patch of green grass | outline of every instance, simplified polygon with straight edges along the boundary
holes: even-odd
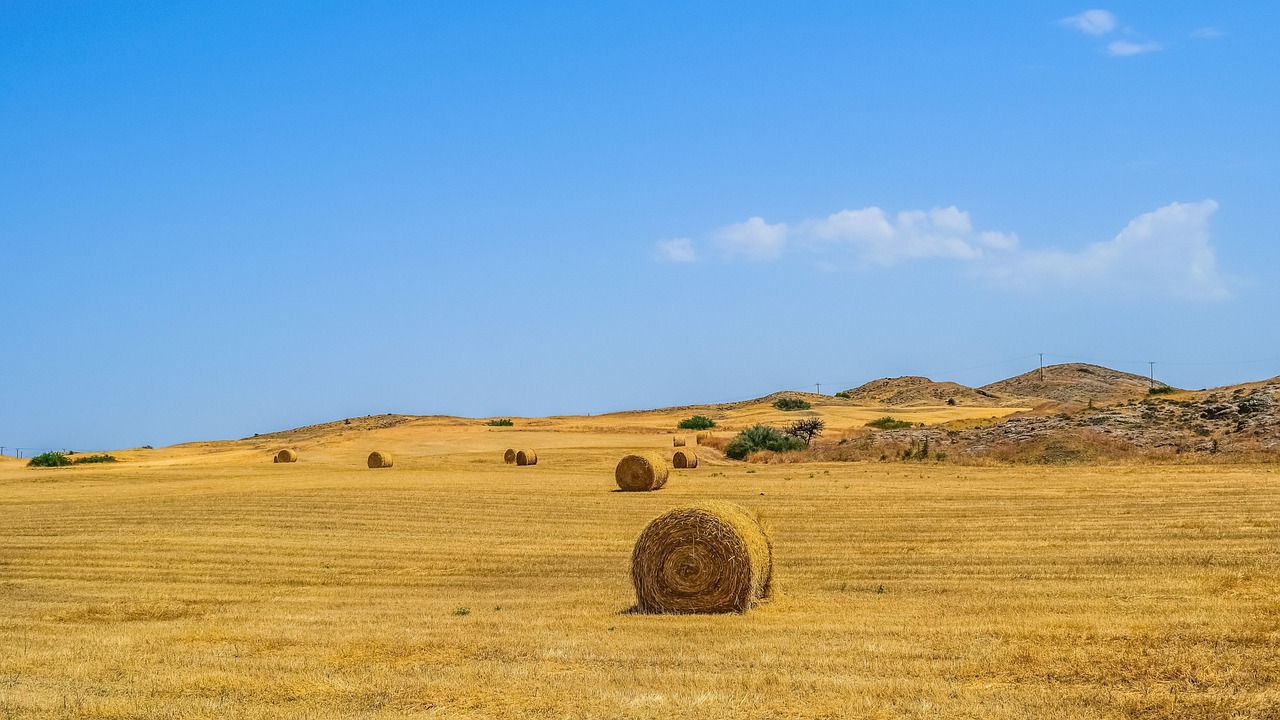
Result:
[[[903,420],[899,420],[889,416],[885,416],[866,423],[866,426],[882,430],[905,429],[912,427],[913,423]]]
[[[677,426],[679,429],[704,430],[712,428],[716,426],[715,421],[707,417],[699,415],[694,416],[680,421]]]

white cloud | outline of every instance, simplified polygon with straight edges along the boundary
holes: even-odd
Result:
[[[893,220],[882,210],[874,206],[859,210],[843,210],[820,220],[807,222],[801,225],[801,232],[811,246],[817,248],[844,247],[854,252],[863,260],[885,265],[907,258],[928,258],[935,257],[971,260],[980,258],[990,251],[1010,250],[1018,245],[1016,235],[997,232],[975,232],[968,213],[953,207],[899,212]]]
[[[1157,42],[1151,41],[1135,42],[1124,40],[1117,40],[1107,44],[1107,50],[1110,55],[1120,57],[1126,57],[1158,51],[1163,49],[1163,45]]]
[[[1075,16],[1062,19],[1058,22],[1090,35],[1103,35],[1111,32],[1118,26],[1115,16],[1108,10],[1092,9]]]
[[[1191,34],[1191,38],[1202,39],[1216,39],[1225,36],[1225,31],[1220,28],[1213,26],[1206,26],[1194,30]]]
[[[741,256],[748,260],[757,261],[773,260],[780,257],[785,247],[789,230],[785,224],[768,224],[758,215],[745,221],[724,227],[716,234],[715,241],[717,245],[727,257]]]
[[[657,255],[660,259],[670,262],[680,262],[685,263],[697,261],[697,256],[690,239],[686,238],[676,238],[667,240],[657,241],[656,246]]]
[[[1014,233],[974,229],[969,213],[954,207],[904,211],[891,215],[878,207],[842,210],[823,218],[806,219],[792,226],[766,223],[760,216],[727,226],[714,233],[713,241],[728,259],[763,261],[778,260],[790,246],[816,256],[820,266],[832,269],[849,264],[831,256],[835,253],[848,253],[861,265],[887,266],[918,259],[943,259],[963,262],[976,276],[999,286],[1019,290],[1059,289],[1117,294],[1179,296],[1197,299],[1221,299],[1230,296],[1227,280],[1218,272],[1208,221],[1219,207],[1213,199],[1194,203],[1173,203],[1133,219],[1111,240],[1096,242],[1079,250],[1026,249]],[[697,259],[692,243],[687,237],[658,242],[658,253],[666,260],[689,263]]]
[[[1064,287],[1080,290],[1106,289],[1124,294],[1150,294],[1179,296],[1197,299],[1221,299],[1229,296],[1227,283],[1217,270],[1215,254],[1209,235],[1209,219],[1218,208],[1216,201],[1206,200],[1196,203],[1174,203],[1142,215],[1132,221],[1111,240],[1092,244],[1077,252],[1057,250],[1025,251],[1009,256],[987,268],[988,274],[1002,284],[1027,289]]]

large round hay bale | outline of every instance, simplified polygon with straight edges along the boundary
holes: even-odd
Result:
[[[672,464],[675,469],[692,469],[697,467],[698,463],[698,458],[696,453],[690,449],[677,450],[674,454]]]
[[[514,464],[516,460],[517,451],[512,448],[508,448],[504,454],[504,462],[508,464]]]
[[[684,437],[678,436],[673,436],[673,447],[682,447],[686,445],[686,441]]]
[[[699,445],[704,444],[706,440],[710,437],[710,433],[697,433],[695,436],[695,443]]]
[[[375,451],[368,456],[368,468],[389,468],[393,466],[393,459],[390,453]]]
[[[659,489],[666,483],[669,472],[665,461],[661,456],[651,453],[628,455],[621,459],[615,468],[615,478],[619,488],[625,491],[650,491]]]
[[[638,538],[633,551],[631,571],[639,611],[646,613],[706,613],[745,612],[753,605],[769,597],[772,581],[772,544],[758,517],[733,503],[714,501],[672,510],[651,521]]]
[[[527,466],[536,465],[538,461],[538,456],[536,451],[523,449],[516,452],[515,460],[515,464],[519,466]]]
[[[276,453],[273,459],[273,463],[292,463],[297,461],[298,456],[296,451],[292,449],[282,449]]]

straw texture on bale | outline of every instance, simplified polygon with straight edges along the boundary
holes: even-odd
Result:
[[[517,451],[509,447],[504,454],[504,463],[511,464],[515,463]]]
[[[695,436],[695,443],[699,445],[703,444],[710,436],[710,433],[697,433]]]
[[[389,468],[393,466],[393,459],[390,453],[375,451],[368,456],[368,468]]]
[[[620,489],[627,491],[650,491],[659,489],[665,484],[668,478],[668,468],[664,458],[656,454],[650,453],[628,455],[621,459],[615,468],[615,479]]]
[[[535,450],[520,450],[516,452],[515,460],[515,464],[519,466],[525,466],[536,465],[538,461],[538,456]]]
[[[772,581],[772,544],[758,517],[732,502],[712,501],[672,510],[651,521],[638,538],[632,554],[631,572],[639,611],[645,613],[710,613],[743,612],[770,596]]]
[[[674,468],[681,469],[690,469],[698,467],[698,458],[696,453],[690,449],[677,450],[674,454],[672,464]]]
[[[686,441],[685,438],[677,436],[673,436],[673,447],[682,447],[686,445]]]
[[[282,449],[276,453],[273,459],[273,463],[289,463],[296,462],[298,457],[297,452],[292,449]]]

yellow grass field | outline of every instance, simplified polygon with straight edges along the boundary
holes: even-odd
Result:
[[[1273,466],[968,467],[941,463],[751,465],[715,458],[694,470],[673,470],[666,488],[654,493],[615,493],[613,466],[623,452],[645,448],[671,454],[672,413],[520,421],[511,429],[437,417],[374,430],[364,418],[332,432],[116,453],[124,463],[41,470],[0,462],[0,720],[7,718],[1207,718],[1280,718],[1280,476]],[[646,616],[626,613],[634,600],[628,572],[632,543],[647,522],[667,509],[701,499],[726,499],[762,511],[773,525],[779,597],[743,616]],[[930,422],[1003,413],[1007,410],[949,408],[911,411]],[[884,412],[823,409],[830,428],[853,427]],[[536,448],[539,465],[519,468],[501,461],[505,447]],[[766,408],[744,407],[725,419],[729,427],[768,417]],[[372,449],[392,452],[396,467],[370,471],[364,461]],[[298,463],[272,465],[271,451],[296,446]]]

